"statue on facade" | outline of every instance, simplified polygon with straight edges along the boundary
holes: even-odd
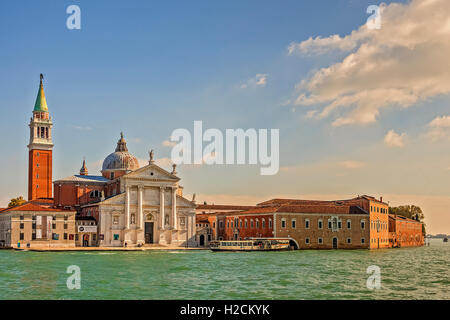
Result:
[[[149,164],[153,164],[154,162],[154,151],[152,148],[149,152]]]

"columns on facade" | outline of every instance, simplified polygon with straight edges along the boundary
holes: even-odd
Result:
[[[173,229],[177,229],[177,208],[176,203],[177,187],[172,187],[172,221]]]
[[[130,228],[130,187],[131,186],[127,185],[124,187],[126,188],[125,201],[125,228],[128,229]]]
[[[139,185],[141,186],[138,186],[138,210],[139,228],[142,229],[143,229],[144,225],[143,206],[143,186]]]
[[[165,223],[164,206],[165,201],[164,197],[164,193],[165,187],[160,186],[160,213],[161,225],[161,229],[165,229]]]

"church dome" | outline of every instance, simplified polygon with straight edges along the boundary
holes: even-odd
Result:
[[[138,161],[136,157],[129,153],[126,144],[126,142],[123,136],[123,133],[121,133],[121,137],[118,142],[114,153],[112,153],[106,157],[103,163],[102,167],[102,171],[117,170],[128,170],[132,171],[138,169],[139,167]]]

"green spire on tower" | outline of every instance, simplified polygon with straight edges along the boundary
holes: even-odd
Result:
[[[47,105],[44,91],[43,86],[43,74],[40,74],[40,84],[38,93],[35,104],[33,112],[48,112],[48,108]]]

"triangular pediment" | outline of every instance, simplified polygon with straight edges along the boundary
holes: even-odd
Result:
[[[106,199],[100,202],[99,204],[106,204],[113,205],[124,204],[125,202],[125,193],[121,193],[119,194],[114,196]]]
[[[178,207],[190,207],[195,208],[196,206],[196,204],[194,202],[190,201],[185,198],[181,196],[177,195],[177,199],[176,203]]]
[[[129,173],[122,177],[127,178],[145,180],[149,180],[153,181],[157,180],[164,181],[171,181],[176,182],[180,180],[180,178],[174,175],[160,167],[155,164],[150,164]]]

